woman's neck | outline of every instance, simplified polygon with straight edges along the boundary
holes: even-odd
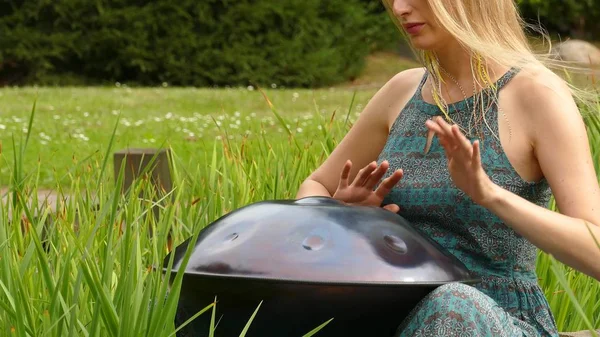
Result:
[[[434,51],[441,68],[440,75],[447,86],[454,87],[457,81],[465,91],[467,96],[475,90],[478,91],[482,89],[480,85],[476,85],[477,87],[473,88],[474,85],[472,63],[472,53],[463,47],[457,42],[449,42]],[[493,82],[507,70],[491,62],[483,63],[489,73]]]
[[[468,82],[472,81],[471,58],[471,54],[466,50],[456,43],[452,44],[448,44],[434,51],[434,53],[437,57],[440,67],[444,70],[441,75],[444,79],[446,83],[451,79],[446,77],[450,76],[462,83]]]

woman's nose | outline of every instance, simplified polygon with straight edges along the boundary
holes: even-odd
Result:
[[[396,16],[400,18],[409,14],[411,10],[411,8],[407,0],[393,0],[393,11]]]

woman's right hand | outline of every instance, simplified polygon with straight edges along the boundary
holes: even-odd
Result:
[[[352,165],[352,163],[349,159],[345,164],[342,170],[338,187],[332,198],[351,205],[372,206],[380,207],[385,197],[400,180],[403,176],[403,172],[400,168],[387,178],[383,180],[376,190],[372,190],[381,179],[389,168],[389,164],[386,160],[378,167],[376,162],[373,162],[361,169],[357,174],[353,182],[349,184],[349,176]],[[383,207],[383,208],[396,213],[400,210],[399,206],[395,204],[389,204]]]

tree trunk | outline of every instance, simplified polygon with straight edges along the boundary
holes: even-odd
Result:
[[[576,19],[573,35],[574,38],[578,39],[587,40],[588,36],[586,32],[586,22],[585,17],[584,15],[580,15],[578,19],[577,21]]]

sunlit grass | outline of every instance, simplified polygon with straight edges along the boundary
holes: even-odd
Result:
[[[229,141],[240,142],[244,136],[262,132],[270,139],[287,136],[284,129],[276,120],[256,88],[208,89],[180,88],[149,88],[133,89],[121,87],[111,88],[42,88],[0,89],[0,98],[3,103],[0,109],[0,141],[5,158],[12,158],[11,137],[30,134],[30,141],[24,161],[25,167],[30,170],[39,165],[39,177],[38,187],[50,187],[58,179],[68,185],[68,180],[64,175],[78,162],[90,155],[104,152],[104,145],[108,143],[116,117],[120,116],[114,148],[171,146],[184,158],[192,158],[196,160],[206,152],[212,152],[214,140],[225,135],[219,130],[227,129]],[[285,114],[292,132],[310,137],[310,132],[316,132],[314,104],[318,104],[321,114],[328,117],[332,112],[344,110],[355,93],[349,89],[297,90],[266,89],[267,94],[276,105],[285,107]],[[351,118],[355,118],[377,89],[366,89],[356,93],[355,104]],[[38,103],[36,114],[36,122],[30,131],[27,125],[31,104],[37,98]],[[9,171],[6,165],[0,168],[0,185],[6,185]]]

